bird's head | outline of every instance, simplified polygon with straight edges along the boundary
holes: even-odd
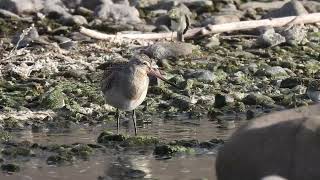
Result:
[[[178,8],[175,8],[171,9],[168,13],[169,18],[173,20],[176,20],[180,18],[181,16],[180,10]]]
[[[156,62],[149,58],[147,55],[143,54],[138,54],[131,58],[131,59],[129,62],[129,64],[134,65],[136,69],[136,70],[141,71],[146,73],[147,75],[156,77],[173,86],[177,87],[177,86],[163,77],[159,70],[159,68],[156,63]]]

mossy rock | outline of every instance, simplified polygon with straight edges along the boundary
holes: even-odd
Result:
[[[14,130],[18,130],[23,128],[23,125],[21,121],[12,117],[8,117],[10,118],[4,119],[4,127],[5,129]]]
[[[136,146],[153,146],[159,143],[160,141],[160,140],[154,137],[142,136],[131,136],[133,137],[128,137],[122,144],[123,146],[127,146],[131,147]]]
[[[1,170],[7,172],[19,172],[20,171],[20,167],[18,165],[14,164],[4,164],[2,165],[1,166]]]
[[[171,145],[178,146],[176,145],[185,147],[190,148],[194,148],[199,146],[199,141],[195,139],[190,139],[192,140],[176,140],[172,142],[168,143]]]
[[[65,106],[65,101],[67,97],[66,96],[62,91],[60,88],[55,88],[51,90],[50,90],[43,95],[41,103],[42,105],[42,107],[49,109],[59,109]]]
[[[95,151],[92,148],[85,144],[78,144],[74,146],[71,150],[71,151],[74,155],[78,156],[83,159],[88,159],[88,157]]]
[[[49,156],[47,159],[47,164],[50,165],[60,165],[68,163],[71,163],[73,159],[71,158],[73,157],[58,155],[51,155],[53,156]]]
[[[177,153],[186,153],[190,154],[194,153],[194,149],[185,147],[184,146],[174,145],[159,145],[161,146],[156,146],[154,150],[154,155],[159,156],[170,156],[168,157],[172,156]]]
[[[273,103],[275,103],[273,99],[265,95],[260,94],[256,93],[252,93],[248,95],[243,99],[243,103],[247,105],[254,105],[271,106],[275,104]]]
[[[113,134],[112,132],[104,131],[106,132],[102,132],[99,136],[97,140],[98,143],[107,144],[114,142],[122,142],[126,140],[126,137],[124,135],[120,134]]]
[[[15,157],[19,156],[23,156],[26,157],[31,155],[31,150],[29,148],[19,147],[11,147],[7,148],[3,150],[2,151],[1,153],[6,156]]]
[[[0,131],[0,142],[4,142],[8,141],[12,138],[10,134],[8,133],[10,132],[4,131]]]

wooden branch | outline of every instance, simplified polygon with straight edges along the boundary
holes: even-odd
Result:
[[[268,19],[257,20],[236,22],[221,24],[213,25],[209,25],[205,27],[194,28],[187,31],[184,37],[189,38],[193,37],[197,35],[205,35],[217,33],[234,31],[241,30],[252,29],[257,28],[262,26],[281,27],[286,25],[289,23],[298,24],[302,24],[315,23],[320,22],[320,13],[314,13],[298,16],[292,16],[280,18]],[[107,40],[118,38],[137,39],[151,40],[162,39],[169,39],[172,37],[176,38],[176,33],[172,34],[171,32],[167,33],[155,33],[133,34],[123,34],[119,33],[115,34],[107,34],[95,31],[95,30],[88,29],[84,27],[80,27],[80,33],[96,39]]]

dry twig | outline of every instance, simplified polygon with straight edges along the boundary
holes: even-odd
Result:
[[[209,25],[205,27],[194,28],[187,31],[185,35],[186,38],[190,38],[199,35],[207,35],[217,33],[234,31],[239,30],[254,29],[263,26],[280,27],[284,26],[288,24],[299,24],[304,23],[302,24],[315,23],[320,22],[320,13],[314,13],[298,16],[292,16],[280,18],[268,19],[258,20],[246,21],[227,23],[225,24]],[[171,32],[165,33],[156,33],[134,34],[125,34],[117,33],[116,35],[112,34],[107,34],[95,31],[95,30],[88,29],[82,26],[79,31],[83,34],[96,39],[107,40],[116,38],[141,39],[148,40],[165,39],[169,39],[173,36]],[[174,34],[174,38],[176,38],[176,34]]]

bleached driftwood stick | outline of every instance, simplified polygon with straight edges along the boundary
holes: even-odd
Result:
[[[189,38],[198,35],[206,35],[216,33],[227,32],[239,30],[252,29],[257,28],[262,26],[281,27],[287,25],[288,23],[301,24],[315,23],[320,22],[320,13],[314,13],[298,16],[292,16],[280,18],[268,19],[258,20],[246,21],[236,22],[221,24],[213,25],[209,25],[205,27],[195,28],[188,30],[185,35],[185,38]],[[90,37],[97,39],[105,40],[117,38],[140,39],[150,40],[161,39],[169,39],[173,36],[171,32],[167,33],[155,33],[133,34],[123,34],[119,33],[115,34],[107,34],[85,28],[86,27],[81,27],[80,30],[81,33]],[[176,33],[174,33],[173,37],[176,38]]]

